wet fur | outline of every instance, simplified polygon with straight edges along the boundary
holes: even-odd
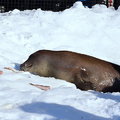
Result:
[[[74,83],[77,87],[78,88],[82,90],[93,90],[105,92],[115,92],[120,91],[120,66],[102,60],[89,56],[82,54],[77,53],[68,51],[56,51],[44,50],[40,50],[29,56],[29,58],[24,63],[20,65],[20,69],[24,71],[28,71],[34,74],[47,77],[56,77],[54,78],[65,80],[69,82]]]

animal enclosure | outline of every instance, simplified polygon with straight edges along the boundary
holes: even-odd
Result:
[[[7,12],[14,9],[24,10],[28,9],[30,10],[32,9],[36,9],[41,8],[43,10],[48,10],[57,11],[61,11],[72,6],[77,0],[0,0],[0,12]]]
[[[29,10],[41,8],[43,10],[59,11],[62,11],[73,6],[74,3],[78,1],[82,1],[82,2],[84,6],[88,6],[90,9],[93,5],[98,4],[104,4],[109,7],[110,4],[116,8],[114,9],[118,9],[118,8],[120,4],[120,0],[0,0],[0,12],[7,12],[15,9],[24,10]],[[112,3],[109,2],[113,1],[112,2]]]

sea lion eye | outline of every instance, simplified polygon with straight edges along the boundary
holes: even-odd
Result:
[[[26,69],[27,68],[32,67],[32,64],[25,64]]]

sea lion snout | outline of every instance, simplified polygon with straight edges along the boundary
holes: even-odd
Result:
[[[25,62],[26,63],[21,64],[20,66],[20,70],[25,71],[31,68],[32,66],[32,64],[29,64]]]
[[[23,71],[24,71],[25,65],[23,64],[20,65],[20,70]]]

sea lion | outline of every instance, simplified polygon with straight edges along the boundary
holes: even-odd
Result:
[[[46,77],[53,77],[59,79],[65,80],[67,81],[75,84],[77,88],[81,89],[82,90],[92,90],[106,92],[115,92],[120,91],[120,66],[117,65],[109,62],[104,61],[94,57],[82,54],[69,51],[58,51],[44,50],[40,50],[29,56],[29,58],[24,63],[20,65],[20,69],[24,71],[28,71],[34,74],[35,74]]]

